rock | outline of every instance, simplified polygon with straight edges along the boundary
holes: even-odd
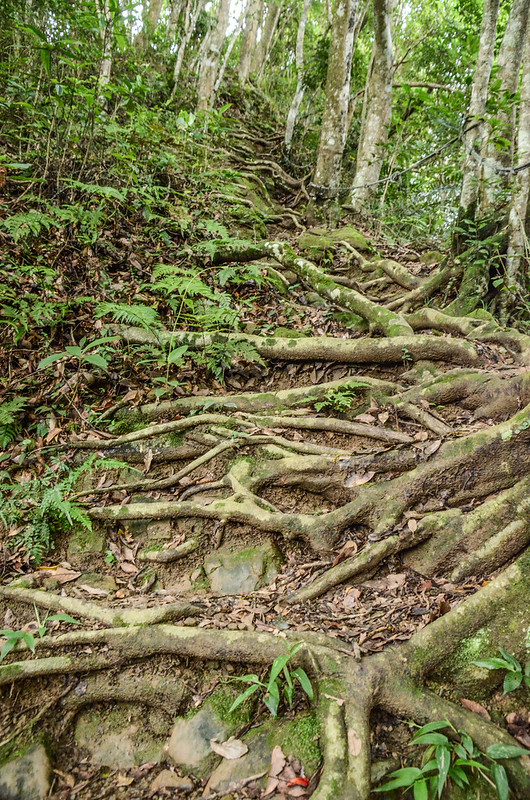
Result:
[[[96,590],[109,592],[116,591],[118,588],[116,581],[111,575],[96,573],[83,573],[78,579],[76,583],[80,586],[87,586]]]
[[[333,230],[327,234],[333,244],[335,244],[341,241],[345,241],[357,250],[362,251],[370,250],[370,245],[364,235],[354,227],[350,225]]]
[[[90,763],[117,769],[125,769],[151,761],[160,762],[164,759],[163,746],[165,736],[152,732],[144,707],[129,703],[122,703],[117,706],[100,712],[93,708],[85,711],[78,715],[74,735],[76,745],[88,751]]]
[[[0,800],[42,800],[47,797],[50,789],[52,769],[49,757],[43,744],[38,744],[29,748],[24,755],[11,760],[0,769]]]
[[[243,594],[251,592],[270,583],[278,574],[282,559],[281,555],[275,544],[270,540],[266,540],[263,544],[253,547],[237,550],[230,547],[222,548],[210,554],[205,560],[204,569],[210,583],[211,591],[218,594]]]
[[[430,266],[441,262],[444,258],[444,254],[439,251],[435,250],[425,251],[425,252],[421,254],[420,259],[421,263],[426,266]]]
[[[205,794],[228,791],[232,783],[237,783],[255,775],[265,772],[266,774],[262,779],[256,780],[257,785],[265,786],[271,761],[272,748],[269,742],[269,729],[258,732],[249,743],[249,752],[235,760],[223,759],[212,773],[205,788]]]
[[[71,561],[75,555],[96,554],[104,552],[106,543],[104,532],[94,529],[90,531],[83,527],[79,526],[70,534],[67,552],[67,560]]]
[[[155,778],[150,787],[152,793],[165,788],[175,789],[182,794],[187,794],[193,791],[194,785],[190,778],[184,777],[180,777],[170,770],[165,769]]]
[[[211,750],[210,743],[211,738],[223,742],[230,734],[228,725],[221,720],[210,706],[205,705],[197,714],[190,718],[179,717],[176,721],[171,736],[165,748],[167,753],[177,765],[199,777],[203,777],[208,774],[214,765],[219,762],[219,757]]]
[[[300,249],[315,258],[323,258],[328,251],[332,251],[336,248],[327,230],[318,228],[313,228],[301,234],[298,238],[297,242]]]

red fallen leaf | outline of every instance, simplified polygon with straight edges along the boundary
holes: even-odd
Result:
[[[307,787],[309,783],[309,778],[301,776],[299,776],[288,782],[287,785],[289,787],[298,785],[300,786]]]
[[[460,702],[462,706],[468,710],[473,712],[477,714],[487,720],[491,722],[491,717],[489,713],[483,706],[476,702],[465,698],[460,698]]]

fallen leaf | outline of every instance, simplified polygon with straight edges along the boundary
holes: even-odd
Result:
[[[139,570],[135,565],[127,561],[124,561],[119,564],[120,568],[124,573],[129,574],[136,574],[140,571]]]
[[[380,423],[384,425],[388,420],[389,418],[389,413],[387,412],[383,412],[379,414],[378,415],[378,419]]]
[[[123,775],[120,773],[115,780],[117,785],[122,787],[129,786],[134,782],[134,778]]]
[[[354,729],[350,729],[348,732],[348,747],[351,754],[355,757],[359,756],[361,752],[362,748],[362,741],[358,738]]]
[[[144,458],[144,469],[146,475],[149,472],[153,458],[153,450],[149,449]]]
[[[442,443],[442,440],[438,439],[439,440],[435,440],[427,445],[424,449],[424,453],[426,456],[430,456],[438,450]]]
[[[376,421],[376,418],[370,414],[364,413],[356,416],[355,419],[356,421],[368,424],[372,423]]]
[[[288,782],[287,786],[289,787],[294,786],[300,786],[307,787],[309,783],[309,778],[308,778],[304,776],[299,776],[295,778]]]
[[[372,471],[364,473],[354,473],[345,480],[344,485],[347,488],[352,488],[368,483],[372,478],[375,474],[375,472]]]
[[[109,592],[107,590],[101,589],[84,584],[80,584],[78,588],[79,588],[86,592],[90,595],[97,596],[108,596]]]
[[[343,602],[343,607],[350,610],[356,607],[359,599],[361,595],[361,590],[355,587],[354,586],[345,596]]]
[[[418,523],[416,519],[412,518],[408,520],[407,525],[409,529],[412,533],[416,531],[418,527]]]
[[[477,714],[486,720],[491,721],[490,713],[481,705],[475,701],[464,698],[460,698],[460,702],[462,706],[468,710],[473,712]]]
[[[216,753],[227,759],[234,760],[239,758],[248,752],[248,746],[243,742],[233,737],[231,737],[222,743],[218,743],[215,739],[211,739],[210,742],[211,749]]]
[[[75,580],[80,577],[82,573],[72,570],[65,569],[59,566],[57,567],[39,568],[38,576],[53,577],[57,582],[61,584]]]
[[[339,552],[336,557],[332,565],[335,566],[339,563],[346,558],[350,557],[355,554],[358,550],[358,543],[352,540],[349,540],[344,544]]]
[[[343,706],[345,702],[344,699],[333,696],[328,694],[324,694],[324,696],[328,699],[334,700],[339,706]]]

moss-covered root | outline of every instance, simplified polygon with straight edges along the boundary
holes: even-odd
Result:
[[[202,609],[198,606],[188,603],[173,603],[146,609],[135,609],[111,608],[77,598],[60,595],[48,591],[12,586],[0,586],[0,596],[6,597],[15,602],[20,602],[89,619],[96,620],[110,626],[125,626],[148,625],[202,614]]]
[[[370,794],[370,768],[369,735],[366,739],[366,723],[356,727],[347,724],[344,699],[329,694],[324,694],[320,704],[321,726],[321,743],[324,759],[324,770],[319,784],[312,796],[313,800],[367,800]]]
[[[183,704],[190,693],[183,683],[174,679],[170,674],[165,676],[148,673],[145,678],[126,669],[112,676],[112,681],[106,673],[97,673],[87,676],[84,682],[84,691],[81,695],[73,692],[63,699],[62,704],[66,711],[73,710],[77,711],[87,705],[103,702],[134,702],[161,709],[173,716],[179,713]]]

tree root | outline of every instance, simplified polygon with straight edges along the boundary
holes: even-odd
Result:
[[[170,548],[163,550],[151,550],[138,553],[138,561],[160,563],[169,563],[181,559],[194,552],[199,548],[200,544],[199,539],[193,538],[186,541],[174,548]]]
[[[331,639],[321,635],[319,644],[304,645],[293,658],[293,665],[299,664],[318,681],[318,701],[322,711],[321,739],[326,761],[323,776],[315,794],[318,800],[368,800],[370,792],[370,759],[369,714],[373,706],[423,724],[434,719],[446,719],[458,729],[467,731],[483,752],[492,744],[514,744],[513,739],[496,725],[421,686],[466,638],[516,608],[521,608],[521,622],[528,624],[528,605],[519,601],[525,596],[525,585],[530,572],[530,561],[526,554],[497,578],[442,617],[419,631],[406,643],[356,662]],[[285,650],[282,638],[267,633],[209,630],[158,624],[77,632],[42,639],[37,642],[37,651],[62,649],[75,645],[94,646],[104,644],[108,652],[65,656],[58,655],[0,665],[0,685],[31,677],[69,672],[74,673],[100,671],[133,659],[143,659],[164,653],[186,658],[256,664],[268,664]],[[530,757],[505,760],[505,764],[515,796],[520,800],[527,798],[530,785]],[[100,676],[93,681],[94,696],[107,697]],[[166,697],[167,689],[163,684],[153,689],[153,693]],[[300,640],[305,635],[289,632],[288,641]],[[518,627],[523,648],[526,626]],[[497,640],[492,638],[491,649],[496,648]]]
[[[424,360],[443,361],[456,364],[471,366],[479,364],[479,356],[474,346],[467,341],[427,335],[395,335],[389,338],[367,339],[347,339],[323,336],[288,338],[237,333],[214,333],[202,334],[186,331],[162,331],[156,334],[141,328],[115,326],[115,330],[128,342],[134,344],[172,345],[185,344],[192,349],[201,349],[215,343],[234,342],[239,341],[249,343],[264,358],[291,362],[302,361],[331,361],[339,363],[378,364],[402,363],[404,358],[411,361]],[[201,397],[201,402],[211,403],[211,398],[206,401]]]
[[[203,609],[199,606],[188,603],[171,603],[151,608],[141,609],[127,609],[106,607],[77,598],[58,595],[51,592],[34,589],[18,588],[11,586],[0,586],[0,595],[16,602],[21,602],[68,614],[73,614],[85,618],[94,619],[112,627],[119,626],[127,626],[149,625],[174,619],[203,614]]]

